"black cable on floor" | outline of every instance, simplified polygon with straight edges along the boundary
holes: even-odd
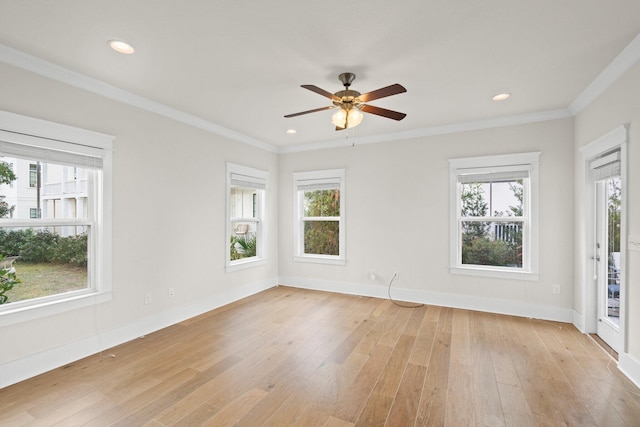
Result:
[[[401,307],[408,308],[418,308],[424,306],[424,304],[414,305],[408,305],[402,304],[394,300],[391,296],[390,289],[391,291],[391,286],[393,282],[396,278],[397,274],[394,273],[392,278],[388,286],[388,297],[391,302]]]

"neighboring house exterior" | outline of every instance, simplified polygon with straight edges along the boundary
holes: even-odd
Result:
[[[9,164],[17,178],[10,184],[0,184],[0,194],[4,195],[7,205],[15,207],[9,217],[17,219],[28,219],[85,218],[87,209],[87,193],[88,183],[86,170],[81,168],[54,164],[22,159],[4,157],[0,160]],[[66,235],[74,234],[73,230],[58,230],[59,234]]]

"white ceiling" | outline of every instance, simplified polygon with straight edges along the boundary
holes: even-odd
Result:
[[[337,75],[348,70],[358,75],[351,89],[364,93],[396,82],[406,87],[407,93],[373,101],[372,105],[408,113],[401,122],[367,114],[362,124],[350,132],[350,139],[383,138],[387,135],[411,135],[435,129],[513,116],[544,114],[551,116],[567,109],[640,33],[640,0],[404,0],[395,2],[378,0],[324,1],[284,0],[261,1],[167,0],[36,0],[30,1],[0,0],[0,44],[84,75],[154,102],[147,105],[172,107],[168,115],[178,110],[204,127],[249,143],[261,141],[278,150],[289,150],[296,146],[316,146],[344,141],[347,132],[334,132],[330,110],[287,119],[283,115],[329,105],[328,99],[299,87],[310,83],[332,92],[343,89]],[[107,39],[124,39],[137,48],[134,56],[119,55],[107,47]],[[508,101],[492,102],[491,95],[504,91],[514,93]],[[294,136],[284,133],[289,127],[298,130]],[[34,67],[46,68],[42,61]]]

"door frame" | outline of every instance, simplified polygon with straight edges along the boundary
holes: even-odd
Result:
[[[582,295],[582,312],[584,316],[584,328],[586,333],[593,333],[597,332],[598,316],[596,281],[594,277],[596,270],[596,261],[590,258],[594,256],[596,226],[595,195],[590,164],[592,160],[608,152],[619,148],[621,157],[621,195],[620,266],[620,303],[619,324],[622,343],[619,353],[626,352],[627,348],[626,323],[626,270],[627,248],[627,167],[628,125],[622,125],[585,146],[580,149],[582,156],[582,172],[584,181],[583,190],[584,227],[581,231],[584,237],[583,246],[578,253],[585,257],[582,263],[584,271],[581,287]]]

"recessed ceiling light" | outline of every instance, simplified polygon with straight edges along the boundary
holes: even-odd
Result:
[[[109,40],[108,45],[115,51],[120,53],[129,55],[134,53],[135,51],[133,47],[129,44],[123,41],[119,40]]]
[[[285,131],[287,132],[285,133],[290,134],[295,134],[298,132],[294,129],[289,129]]]
[[[511,95],[510,93],[501,93],[494,95],[492,98],[492,100],[496,101],[500,101],[508,99]]]

